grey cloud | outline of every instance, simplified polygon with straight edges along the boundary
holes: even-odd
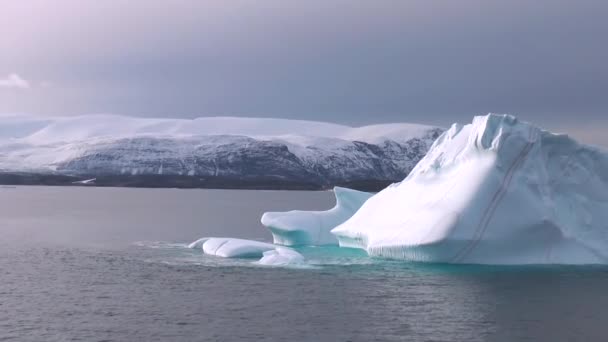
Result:
[[[0,71],[24,70],[33,77],[53,81],[53,88],[0,95],[0,111],[35,112],[45,114],[73,114],[107,112],[146,116],[178,116],[231,115],[289,117],[357,124],[394,121],[416,121],[446,126],[455,121],[468,122],[472,115],[493,112],[511,113],[544,126],[570,127],[584,133],[583,127],[607,127],[608,89],[608,46],[604,43],[608,30],[608,2],[591,0],[487,1],[478,0],[448,1],[350,1],[344,0],[278,1],[137,1],[113,0],[98,2],[33,0],[13,3],[3,10],[9,31],[0,36],[0,46],[6,46],[0,59]]]

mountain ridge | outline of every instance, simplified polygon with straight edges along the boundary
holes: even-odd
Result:
[[[0,116],[0,171],[68,175],[79,177],[116,176],[185,176],[222,179],[228,182],[251,182],[255,185],[256,180],[275,180],[282,183],[312,184],[323,187],[339,184],[376,181],[385,183],[402,179],[424,155],[432,143],[444,130],[438,127],[404,123],[352,127],[328,123],[296,120],[219,117],[192,119],[150,119],[102,115],[50,118],[27,116]]]

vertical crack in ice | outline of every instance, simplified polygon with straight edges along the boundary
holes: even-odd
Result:
[[[473,240],[457,253],[449,262],[455,263],[462,262],[475,248],[484,235],[496,209],[504,197],[517,170],[524,162],[526,157],[534,146],[535,140],[533,140],[533,131],[531,128],[528,135],[528,141],[508,170],[504,178],[485,211],[475,232]]]

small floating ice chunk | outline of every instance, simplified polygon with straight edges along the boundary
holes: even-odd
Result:
[[[300,264],[304,262],[305,258],[299,253],[292,249],[283,247],[276,247],[276,249],[264,252],[262,258],[257,262],[262,265],[275,266],[283,266],[287,265]]]
[[[334,192],[336,199],[336,204],[332,209],[325,211],[302,211],[296,210],[285,212],[266,212],[261,219],[262,224],[268,228],[272,233],[275,244],[290,246],[299,245],[337,245],[338,241],[334,235],[330,233],[333,228],[341,224],[351,217],[373,194],[340,187],[335,187]]]
[[[194,249],[202,249],[205,254],[210,255],[227,258],[262,258],[257,262],[262,265],[279,266],[303,263],[305,259],[301,254],[292,249],[267,243],[249,240],[233,238],[227,238],[207,237],[196,240],[187,247]]]
[[[201,249],[203,245],[206,241],[210,239],[211,238],[206,237],[205,238],[201,238],[193,242],[188,245],[188,248],[195,249]]]
[[[190,244],[189,247],[194,249],[201,248],[205,254],[210,255],[227,258],[261,258],[266,251],[274,250],[277,246],[273,245],[273,244],[250,240],[232,238],[211,237],[207,238],[202,238]]]
[[[78,181],[72,182],[72,184],[92,185],[95,184],[96,178],[91,178],[93,179],[89,179]]]

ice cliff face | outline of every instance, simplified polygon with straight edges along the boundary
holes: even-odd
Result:
[[[337,237],[341,246],[365,249],[371,255],[412,261],[458,263],[499,264],[576,264],[608,262],[608,154],[598,149],[580,144],[565,135],[556,135],[520,121],[509,115],[489,115],[475,118],[471,124],[463,126],[455,124],[434,143],[430,150],[404,181],[387,188],[371,198],[349,220],[332,230]]]
[[[285,179],[323,184],[371,179],[384,180],[402,179],[423,156],[442,130],[434,127],[409,124],[388,124],[354,128],[340,125],[316,122],[274,119],[230,118],[203,118],[191,120],[147,119],[105,115],[93,115],[77,117],[43,118],[23,116],[0,116],[0,170],[50,172],[80,175],[183,175],[248,179],[265,178]]]

